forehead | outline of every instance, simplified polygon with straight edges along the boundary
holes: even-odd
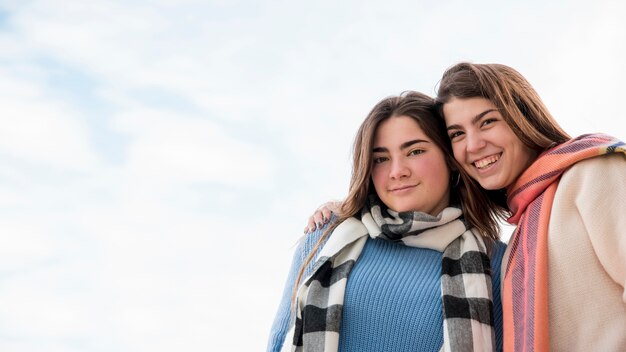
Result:
[[[424,131],[416,120],[408,116],[394,116],[382,121],[378,126],[375,133],[374,144],[378,144],[383,143],[388,144],[395,141],[399,144],[407,140],[418,139],[430,141],[431,139]]]
[[[465,98],[457,98],[455,97],[443,105],[443,114],[447,125],[456,124],[462,124],[471,123],[474,118],[478,117],[484,112],[496,109],[498,108],[489,100],[481,97]]]

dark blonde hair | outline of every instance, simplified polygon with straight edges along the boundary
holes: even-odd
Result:
[[[396,96],[387,97],[375,105],[362,123],[356,135],[353,146],[353,154],[352,174],[348,194],[336,214],[338,218],[322,235],[300,268],[295,283],[293,294],[293,301],[304,272],[318,250],[338,224],[351,217],[359,215],[366,202],[368,196],[374,189],[371,177],[371,172],[373,161],[372,153],[375,134],[378,127],[382,121],[394,117],[406,116],[415,120],[423,131],[443,153],[448,168],[452,174],[460,173],[460,180],[455,176],[451,177],[450,186],[451,190],[449,204],[460,204],[464,211],[466,221],[487,239],[494,240],[498,238],[498,229],[497,220],[487,211],[481,207],[465,207],[463,197],[459,197],[459,193],[464,195],[464,182],[470,179],[460,167],[453,156],[444,121],[437,113],[434,99],[422,93],[412,91],[408,91]],[[490,248],[493,241],[486,241]]]
[[[552,116],[531,84],[518,72],[513,68],[500,64],[477,64],[462,62],[447,69],[444,73],[439,84],[436,101],[440,115],[443,119],[443,105],[453,98],[465,99],[478,97],[487,99],[495,105],[516,136],[529,148],[539,154],[552,146],[565,142],[571,138],[559,125]],[[489,205],[496,205],[491,209],[499,216],[504,217],[509,213],[504,190],[489,191],[482,188],[476,181],[465,179],[469,198],[479,198],[478,193],[486,194],[491,201]]]

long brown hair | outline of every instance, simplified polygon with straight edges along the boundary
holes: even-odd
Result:
[[[443,119],[443,105],[453,98],[465,99],[479,97],[487,99],[497,107],[503,118],[522,143],[539,154],[552,146],[565,142],[571,138],[560,126],[552,116],[531,84],[516,70],[508,66],[500,64],[477,64],[462,62],[447,69],[444,73],[439,84],[436,101],[440,115]],[[489,191],[484,189],[474,179],[466,179],[468,203],[481,198],[480,193],[487,196],[491,200],[488,204],[498,216],[504,217],[509,213],[504,190]],[[486,204],[477,204],[478,207]]]
[[[498,238],[498,229],[497,220],[487,211],[480,207],[465,209],[463,197],[459,197],[459,193],[464,194],[464,182],[470,179],[460,167],[453,156],[443,119],[438,115],[434,99],[422,93],[411,91],[407,91],[399,95],[387,97],[375,105],[362,123],[356,135],[353,146],[353,159],[351,180],[349,186],[349,192],[336,214],[338,218],[323,234],[313,248],[301,267],[296,278],[291,302],[295,302],[295,296],[305,270],[317,251],[336,227],[341,222],[360,213],[366,202],[367,196],[374,191],[371,175],[373,160],[372,153],[375,134],[378,127],[382,121],[394,117],[406,116],[414,119],[424,132],[443,153],[448,167],[455,176],[451,178],[450,184],[451,190],[449,204],[459,204],[464,210],[466,221],[487,239],[494,240]],[[489,248],[492,241],[487,241]]]

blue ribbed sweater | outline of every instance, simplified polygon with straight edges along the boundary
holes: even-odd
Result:
[[[339,345],[339,351],[392,351],[396,352],[409,351],[439,351],[443,342],[443,319],[440,280],[442,253],[434,250],[411,247],[385,240],[368,238],[361,254],[350,274],[347,282]],[[306,235],[297,247],[278,310],[270,334],[267,351],[272,352],[280,351],[292,318],[290,310],[290,303],[293,286],[298,269],[325,229]],[[502,311],[500,297],[500,264],[506,245],[499,241],[494,247],[491,261],[495,328],[497,347],[501,351],[502,341]],[[310,263],[307,272],[312,268]]]

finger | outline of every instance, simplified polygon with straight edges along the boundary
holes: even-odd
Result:
[[[304,234],[315,231],[317,227],[313,216],[312,216],[308,218],[307,225],[304,230]]]
[[[324,224],[328,222],[330,219],[332,214],[331,210],[327,207],[326,206],[321,209],[321,211]]]
[[[315,224],[317,229],[321,229],[322,228],[325,221],[323,217],[322,212],[319,210],[318,210],[314,213],[313,218],[313,220]]]

